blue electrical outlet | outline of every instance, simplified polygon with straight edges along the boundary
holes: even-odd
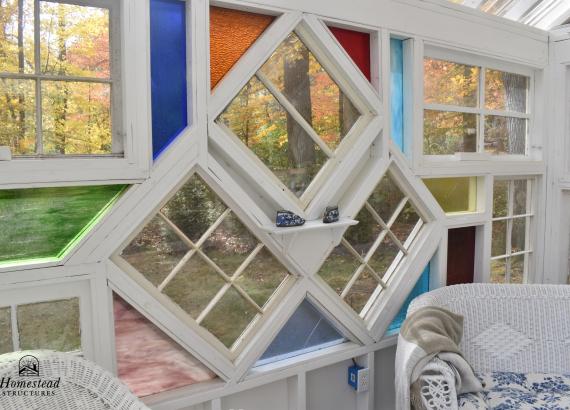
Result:
[[[348,383],[354,390],[358,390],[358,371],[364,368],[356,364],[354,364],[354,365],[348,368]]]

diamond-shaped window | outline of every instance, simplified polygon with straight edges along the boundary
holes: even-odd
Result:
[[[290,277],[289,273],[226,205],[217,196],[196,173],[166,204],[122,252],[120,256],[139,272],[160,292],[165,295],[200,325],[212,334],[228,349],[234,351],[259,318],[263,316],[284,282]]]
[[[372,303],[381,290],[386,287],[398,266],[407,255],[409,249],[424,222],[410,200],[397,185],[389,174],[386,174],[374,190],[356,217],[360,224],[351,227],[347,230],[339,245],[334,249],[322,266],[318,274],[350,306],[363,317],[366,312],[366,306]]]
[[[334,157],[336,149],[361,115],[357,109],[319,62],[315,56],[295,33],[291,33],[236,96],[217,119],[217,123],[226,127],[235,135],[275,174],[280,181],[299,197],[303,194],[328,159]]]

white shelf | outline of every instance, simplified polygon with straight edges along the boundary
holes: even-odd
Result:
[[[317,220],[307,221],[304,225],[300,226],[288,227],[277,227],[276,225],[266,226],[262,228],[267,232],[273,234],[280,234],[284,235],[308,231],[315,230],[334,229],[348,226],[352,226],[358,224],[358,221],[353,219],[347,218],[342,218],[338,221],[333,223],[323,223],[322,220]]]

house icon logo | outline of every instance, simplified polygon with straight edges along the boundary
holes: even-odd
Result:
[[[23,376],[38,377],[40,376],[39,367],[39,360],[35,356],[27,355],[22,357],[19,361],[19,376]]]

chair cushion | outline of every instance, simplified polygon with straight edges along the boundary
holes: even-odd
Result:
[[[490,372],[492,373],[477,374],[484,387],[484,391],[479,394],[466,394],[459,397],[459,408],[463,410],[487,409],[498,410],[570,410],[570,375],[566,375],[531,373],[527,374],[506,372]]]

